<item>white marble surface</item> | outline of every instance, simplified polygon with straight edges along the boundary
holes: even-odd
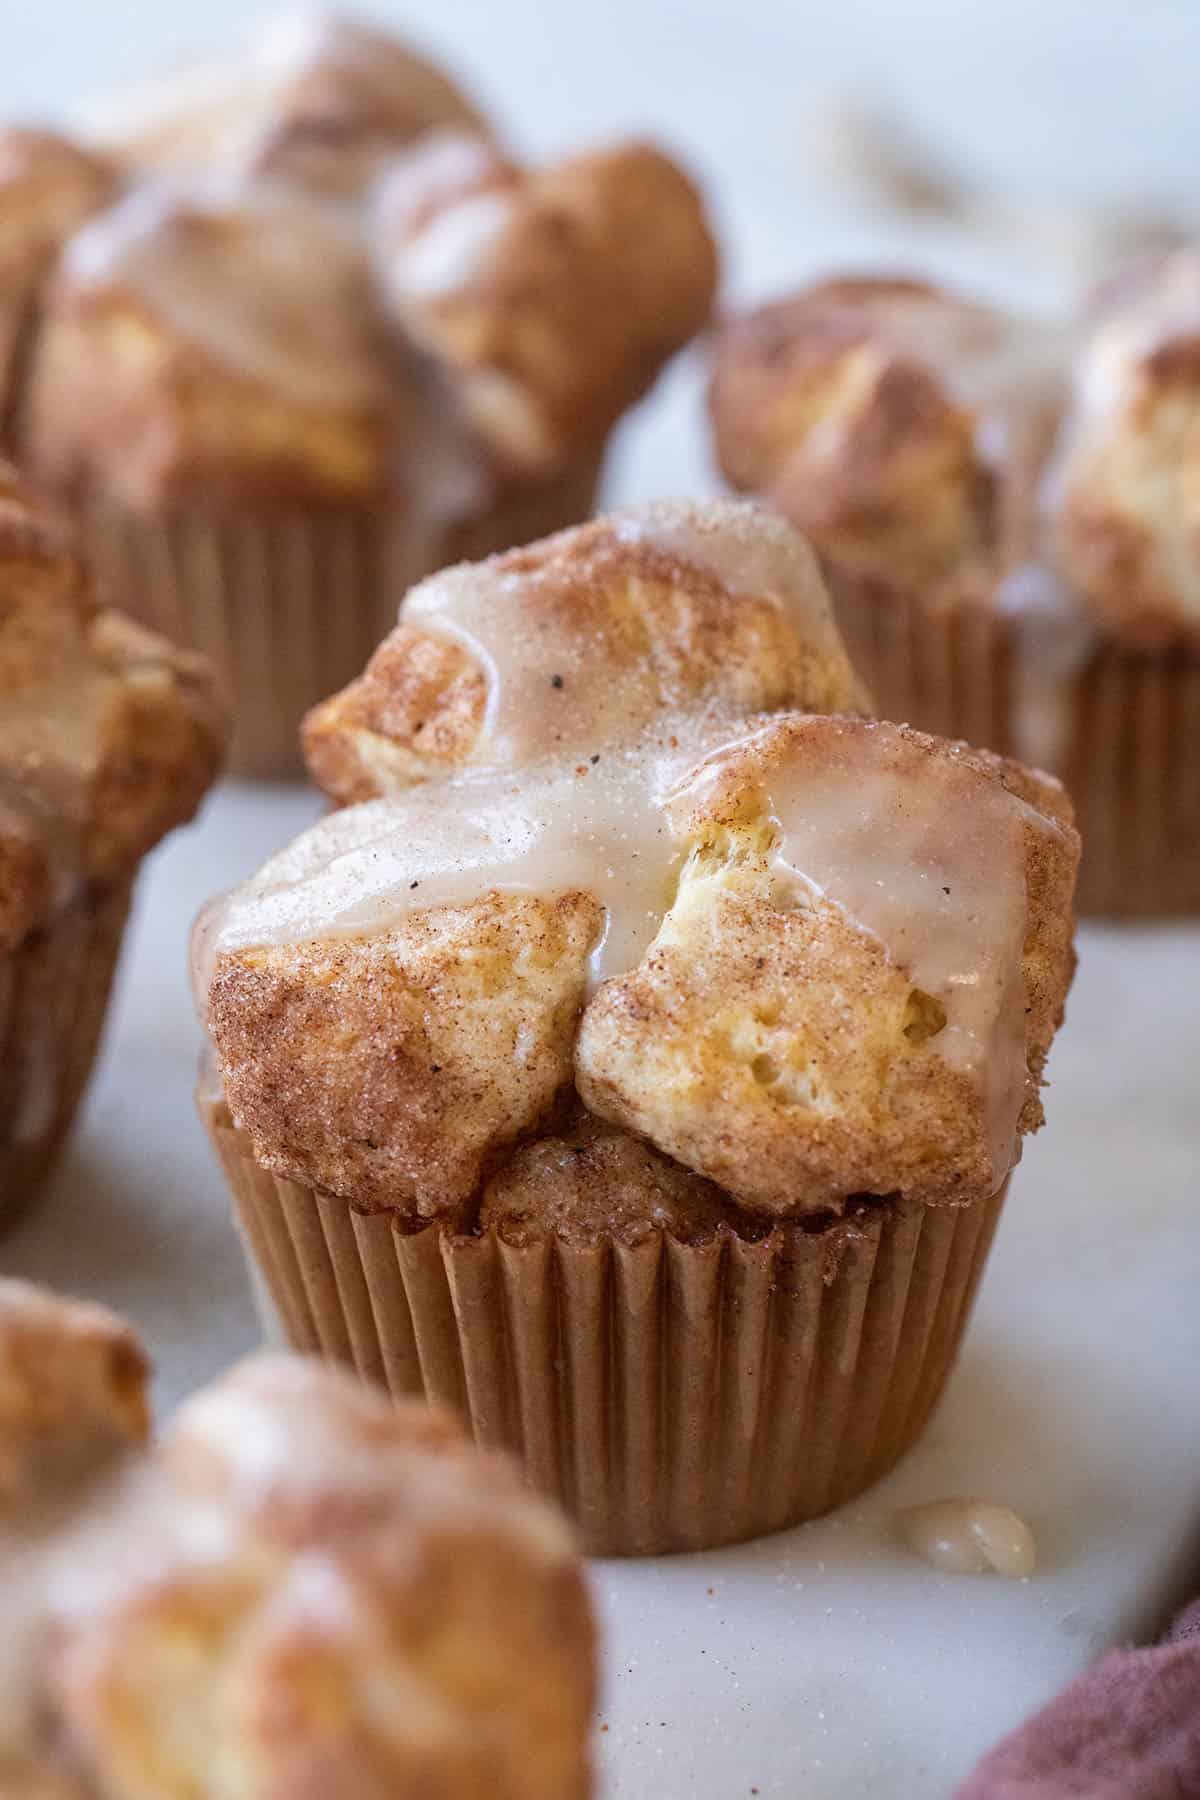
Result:
[[[608,1634],[608,1673],[599,1743],[609,1800],[727,1800],[746,1794],[939,1800],[988,1743],[1109,1643],[1151,1630],[1200,1567],[1199,1224],[1197,1209],[1200,934],[1087,931],[1069,1022],[1051,1063],[1050,1124],[1019,1172],[960,1370],[923,1444],[884,1486],[828,1522],[723,1554],[596,1569]],[[892,92],[997,182],[1091,193],[1153,189],[1190,199],[1200,128],[1194,97],[1200,12],[1184,0],[1022,0],[965,14],[955,0],[866,0],[850,9],[787,0],[610,0],[606,7],[527,0],[414,0],[372,10],[411,24],[475,75],[524,143],[547,148],[635,126],[661,129],[709,173],[728,232],[735,288],[758,294],[835,259],[914,261],[1044,302],[1062,291],[1051,271],[928,232],[919,236],[810,207],[805,109],[835,85]],[[303,790],[229,788],[147,870],[104,1059],[79,1128],[44,1206],[0,1246],[0,1266],[110,1300],[144,1326],[157,1359],[164,1407],[255,1342],[253,1307],[222,1192],[190,1105],[196,1048],[181,947],[188,919],[208,893],[248,870],[317,811]],[[83,90],[134,76],[185,46],[218,43],[244,11],[241,0],[43,0],[6,10],[0,112],[53,115]],[[1043,1562],[1029,1583],[937,1575],[891,1540],[896,1505],[964,1490],[1016,1504],[1035,1525]],[[698,422],[698,369],[685,362],[621,438],[615,489],[621,496],[696,491],[711,483]]]

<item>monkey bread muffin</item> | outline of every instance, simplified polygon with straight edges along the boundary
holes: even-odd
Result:
[[[1200,911],[1200,581],[1196,409],[1200,386],[1200,256],[1188,250],[1130,271],[1098,296],[1086,319],[1056,327],[1014,318],[909,280],[834,279],[729,323],[719,341],[711,397],[719,463],[734,487],[763,496],[809,533],[821,554],[852,653],[886,715],[1016,756],[1060,774],[1073,796],[1084,846],[1079,905],[1096,914],[1147,916]]]
[[[881,1474],[921,1430],[952,1362],[1022,1134],[1041,1124],[1040,1077],[1069,984],[1077,837],[1059,784],[992,755],[868,719],[811,551],[782,519],[745,502],[638,509],[424,582],[360,680],[310,714],[304,735],[310,768],[338,808],[200,918],[195,937],[196,986],[216,1061],[201,1098],[250,1249],[292,1340],[464,1412],[481,1442],[515,1448],[538,1486],[563,1498],[595,1551],[642,1552],[728,1542],[813,1516]]]
[[[101,1311],[0,1281],[0,1395],[25,1390],[28,1359],[45,1357],[40,1410],[0,1407],[0,1456],[28,1477],[20,1494],[0,1488],[0,1561],[5,1579],[6,1635],[0,1654],[0,1777],[6,1797],[62,1796],[136,1800],[147,1794],[246,1800],[312,1792],[458,1800],[582,1800],[591,1790],[588,1742],[596,1681],[595,1631],[578,1557],[564,1521],[528,1492],[507,1460],[475,1452],[452,1421],[412,1403],[398,1409],[348,1376],[297,1357],[253,1358],[185,1404],[155,1448],[145,1449],[145,1361],[131,1332]],[[44,1460],[48,1440],[61,1454],[53,1467]]]
[[[169,830],[191,817],[218,771],[228,731],[209,667],[193,653],[180,652],[115,611],[101,608],[69,536],[0,465],[0,1222],[33,1197],[71,1123],[95,1054],[137,870],[142,859]]]
[[[212,656],[234,701],[233,769],[246,774],[286,773],[296,765],[296,729],[305,710],[356,674],[392,626],[405,588],[439,566],[522,542],[588,515],[610,431],[708,317],[717,279],[716,251],[697,190],[672,160],[645,143],[621,144],[530,170],[500,151],[473,106],[438,72],[381,32],[337,19],[270,27],[228,66],[187,76],[127,102],[84,149],[24,133],[24,157],[0,157],[0,259],[11,235],[21,255],[23,340],[7,403],[14,452],[42,485],[79,516],[102,573],[140,620]]]

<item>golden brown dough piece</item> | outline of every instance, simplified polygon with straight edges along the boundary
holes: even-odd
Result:
[[[710,315],[717,278],[717,254],[697,190],[676,164],[650,144],[630,144],[586,155],[463,195],[414,221],[403,170],[395,201],[384,184],[378,208],[377,253],[387,295],[397,318],[413,339],[451,370],[469,417],[503,472],[524,478],[550,473],[601,440],[623,411],[646,391],[664,361],[692,337]]]
[[[660,1232],[687,1242],[706,1241],[734,1217],[718,1188],[658,1153],[650,1146],[580,1109],[558,1133],[522,1147],[484,1187],[478,1226],[485,1233],[494,1228],[506,1243],[524,1247],[556,1238],[573,1245],[598,1244],[611,1238],[626,1245],[638,1245]]]
[[[55,1480],[77,1477],[119,1448],[143,1443],[149,1430],[148,1361],[133,1329],[102,1307],[59,1298],[22,1281],[0,1278],[0,1514],[33,1500],[41,1487]]]
[[[57,1551],[59,1572],[80,1576],[57,1584],[40,1637],[39,1715],[54,1745],[41,1750],[48,1770],[62,1762],[108,1800],[203,1795],[209,1800],[316,1792],[406,1800],[484,1800],[583,1800],[590,1791],[588,1740],[596,1686],[595,1628],[578,1558],[560,1516],[528,1494],[512,1464],[474,1451],[454,1424],[420,1406],[397,1407],[351,1378],[297,1359],[260,1356],[186,1403],[159,1449],[65,1528]]]
[[[365,256],[349,222],[301,196],[263,186],[232,196],[216,187],[184,191],[149,184],[91,222],[69,245],[46,303],[29,400],[25,453],[34,471],[53,491],[73,498],[101,496],[144,511],[183,498],[204,498],[235,507],[253,500],[278,506],[376,501],[391,488],[404,390],[373,316]]]
[[[1036,326],[1020,332],[1001,314],[916,282],[884,278],[831,280],[730,322],[722,331],[710,393],[719,464],[734,487],[766,496],[807,533],[830,562],[859,572],[930,585],[980,583],[1019,537],[1022,553],[1027,539],[1030,485],[1053,432],[1062,380]]]
[[[227,717],[208,664],[99,605],[67,529],[0,464],[0,1215],[7,1216],[34,1195],[69,1126],[95,1056],[138,863],[168,831],[192,816],[220,767],[227,737]]]
[[[1065,426],[1059,543],[1067,572],[1113,638],[1151,651],[1181,644],[1200,651],[1200,252],[1190,249],[1142,267],[1110,287],[1079,360],[1072,407]]]
[[[1071,896],[1079,853],[1069,802],[1058,784],[995,758],[876,721],[791,717],[780,720],[714,758],[676,800],[688,859],[674,900],[641,966],[601,987],[581,1019],[575,1078],[584,1104],[721,1185],[743,1206],[780,1216],[824,1206],[838,1211],[850,1195],[899,1193],[931,1202],[969,1203],[993,1194],[1019,1155],[1018,1134],[1041,1125],[1040,1077],[1073,971]],[[966,1005],[954,979],[974,958],[973,991]],[[997,1073],[1014,1057],[1018,1094]]]
[[[96,138],[130,168],[178,173],[209,167],[264,174],[343,196],[362,188],[386,155],[438,128],[487,132],[478,110],[446,74],[399,39],[364,22],[330,13],[286,13],[260,25],[240,56],[218,65],[195,65],[89,107]]]
[[[479,656],[440,627],[440,616],[463,596],[505,620],[507,636],[556,667],[528,705],[542,721],[533,752],[575,744],[583,755],[616,735],[630,737],[655,717],[713,703],[743,716],[794,705],[815,711],[857,710],[863,699],[832,622],[828,600],[811,554],[794,532],[759,509],[734,502],[665,503],[596,521],[494,559],[434,576],[409,596],[400,625],[383,643],[360,679],[313,710],[304,724],[304,749],[311,775],[330,797],[343,804],[401,791],[415,782],[492,762],[494,751],[484,727],[489,678]]]
[[[27,891],[15,858],[23,851],[51,863],[64,857],[87,882],[103,885],[125,878],[167,831],[191,816],[218,771],[227,725],[207,664],[143,630],[116,612],[99,608],[68,532],[0,464],[0,798],[5,799],[13,830],[6,834],[0,812],[0,868],[14,861],[16,891]],[[0,885],[0,920],[13,901],[7,883]],[[56,883],[46,876],[38,891],[47,902]]]
[[[19,389],[19,367],[24,338],[33,325],[37,292],[71,233],[108,200],[116,187],[116,169],[103,157],[86,150],[61,135],[43,130],[12,127],[0,132],[0,419],[7,438],[12,432]]]

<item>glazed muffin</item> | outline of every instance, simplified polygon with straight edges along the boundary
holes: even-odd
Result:
[[[191,817],[217,772],[228,732],[208,665],[99,605],[69,536],[0,467],[0,1218],[6,1219],[34,1195],[71,1123],[94,1058],[136,874],[141,860],[170,829]]]
[[[291,1340],[465,1413],[480,1441],[518,1449],[536,1485],[565,1500],[594,1551],[641,1552],[728,1542],[815,1515],[879,1476],[921,1430],[951,1364],[1022,1135],[1041,1124],[1040,1079],[1071,975],[1072,892],[1079,845],[1061,787],[1002,759],[867,719],[812,552],[783,519],[748,504],[636,509],[422,584],[361,679],[311,714],[304,733],[310,769],[338,808],[200,919],[194,943],[197,987],[219,1073],[200,1105],[231,1183],[244,1236]]]
[[[499,152],[471,104],[444,77],[395,41],[349,23],[293,25],[254,42],[239,61],[133,102],[97,141],[121,179],[114,201],[71,232],[43,280],[12,413],[19,454],[41,485],[79,516],[103,575],[142,621],[211,656],[234,701],[233,769],[250,775],[291,772],[302,713],[353,677],[394,624],[402,593],[430,570],[544,534],[589,513],[611,428],[709,317],[717,276],[716,252],[697,189],[661,151],[631,143],[529,170]]]
[[[0,1283],[0,1394],[34,1347],[48,1355],[44,1420],[4,1417],[4,1454],[19,1459],[24,1437],[39,1457],[47,1434],[90,1447],[70,1468],[39,1469],[19,1501],[0,1506],[8,1615],[0,1678],[0,1770],[6,1796],[272,1795],[310,1792],[316,1780],[341,1794],[558,1800],[590,1793],[588,1739],[596,1682],[595,1629],[578,1559],[564,1522],[527,1491],[505,1459],[477,1454],[450,1420],[413,1404],[398,1409],[342,1374],[295,1357],[257,1357],[187,1402],[155,1449],[142,1449],[139,1429],[109,1444],[108,1461],[92,1452],[129,1384],[81,1381],[73,1356],[146,1366],[132,1334],[99,1312]]]
[[[886,715],[1009,753],[1058,773],[1072,792],[1085,847],[1079,899],[1084,911],[1121,916],[1191,913],[1200,908],[1200,619],[1191,512],[1192,424],[1200,327],[1200,261],[1186,251],[1113,282],[1083,322],[1061,327],[1019,320],[912,282],[862,279],[829,282],[729,323],[720,337],[711,394],[718,460],[732,485],[764,497],[807,531],[820,551],[851,651]]]

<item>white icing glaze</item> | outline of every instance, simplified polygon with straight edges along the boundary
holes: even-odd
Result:
[[[1028,1578],[1036,1564],[1036,1544],[1028,1524],[1009,1507],[971,1498],[947,1498],[910,1509],[899,1516],[898,1524],[902,1537],[935,1568],[957,1573],[995,1573],[1014,1579]]]
[[[329,816],[270,862],[252,881],[200,917],[193,940],[197,993],[206,996],[217,954],[244,948],[379,933],[428,908],[469,904],[490,892],[547,895],[580,890],[594,894],[606,910],[606,925],[589,959],[592,986],[636,964],[658,930],[683,856],[671,835],[663,804],[675,778],[707,751],[727,741],[738,728],[731,715],[700,715],[668,721],[624,746],[612,746],[577,764],[549,756],[521,771],[483,771],[421,786]]]
[[[476,280],[486,267],[513,216],[513,197],[506,191],[494,190],[470,195],[440,210],[388,259],[385,278],[390,297],[403,312],[407,300],[420,301],[444,297]]]
[[[557,605],[544,612],[535,604],[539,572],[491,562],[442,572],[416,588],[406,603],[405,620],[463,645],[487,674],[488,698],[482,731],[468,761],[457,775],[330,816],[265,866],[255,879],[202,914],[192,941],[196,988],[202,1004],[220,951],[382,931],[417,910],[469,903],[490,891],[547,894],[578,889],[595,894],[608,921],[591,959],[591,981],[599,982],[639,961],[669,904],[681,856],[663,809],[668,790],[686,769],[739,733],[739,712],[732,703],[694,701],[684,709],[671,707],[669,673],[649,659],[609,654],[599,628],[579,631]],[[735,592],[750,592],[783,610],[801,637],[845,668],[826,593],[808,549],[789,528],[745,502],[724,502],[702,509],[675,502],[616,516],[616,534],[716,576]]]
[[[760,807],[777,832],[770,864],[777,891],[799,888],[823,895],[882,944],[890,960],[944,1007],[946,1024],[928,1043],[941,1059],[977,1082],[983,1100],[990,1160],[998,1184],[1012,1165],[1027,1075],[1023,949],[1027,926],[1024,831],[1028,821],[1049,833],[1059,828],[997,782],[983,779],[955,756],[913,757],[894,726],[846,727],[822,736],[817,753],[785,756],[766,776]],[[715,755],[680,789],[671,806],[676,819],[710,810],[729,772],[729,753]],[[756,736],[767,741],[776,728],[767,724]]]
[[[369,326],[369,277],[364,250],[351,217],[283,188],[212,181],[183,189],[161,182],[138,187],[117,205],[91,219],[70,242],[61,266],[68,288],[82,295],[125,289],[170,331],[232,370],[273,385],[300,404],[329,409],[375,408],[387,385]]]

